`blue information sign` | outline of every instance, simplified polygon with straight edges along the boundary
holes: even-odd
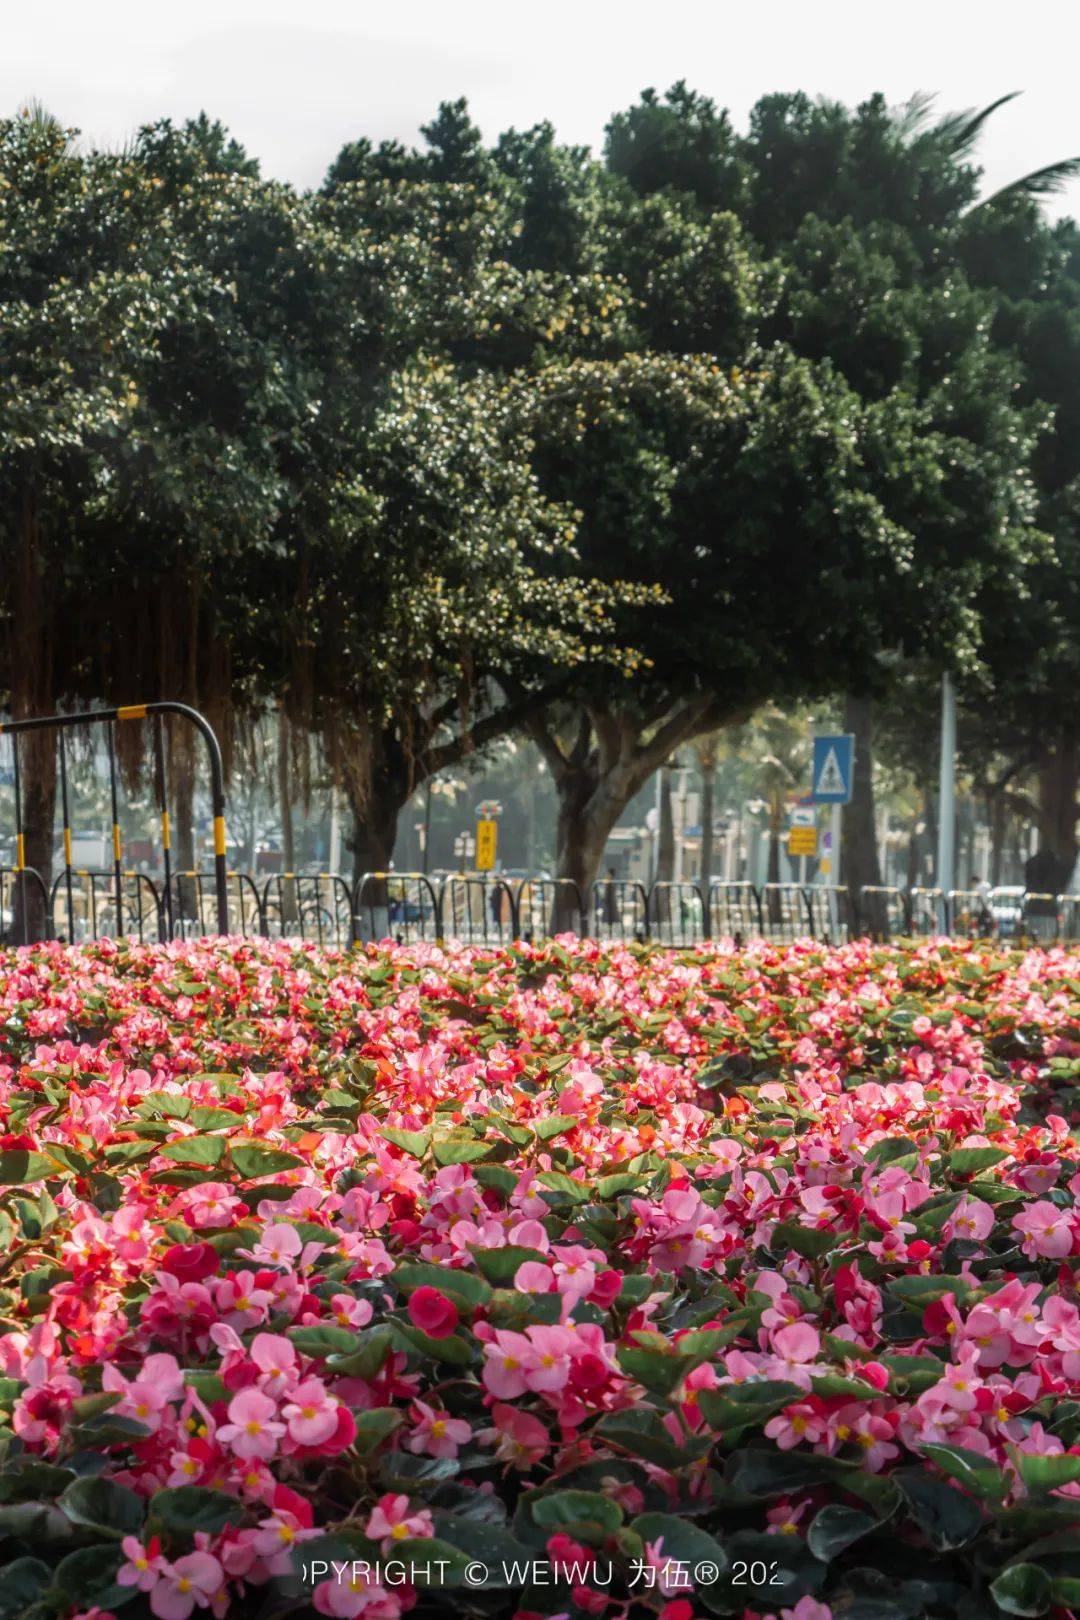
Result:
[[[821,804],[845,804],[851,800],[852,792],[854,756],[854,736],[846,733],[813,737],[811,801]]]

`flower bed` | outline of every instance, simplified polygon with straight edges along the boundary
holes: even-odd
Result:
[[[514,950],[409,948],[346,956],[284,943],[206,942],[165,947],[37,947],[5,956],[0,1002],[0,1620],[65,1616],[400,1615],[779,1616],[804,1620],[1063,1614],[1080,1604],[1080,1148],[1071,1134],[1080,1072],[1080,957],[927,943],[915,948],[776,946],[670,952],[565,941]]]

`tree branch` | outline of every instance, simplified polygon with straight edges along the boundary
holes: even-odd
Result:
[[[529,719],[525,724],[526,733],[536,744],[556,783],[561,780],[568,768],[568,761],[555,736],[544,723],[540,714]]]
[[[509,732],[527,725],[558,697],[565,683],[560,683],[556,687],[530,693],[524,692],[477,722],[466,731],[442,744],[433,746],[426,751],[423,762],[424,779],[460,762],[466,755],[483,747]]]

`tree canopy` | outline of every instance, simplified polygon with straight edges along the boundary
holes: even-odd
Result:
[[[276,183],[210,118],[145,127],[122,152],[95,151],[36,109],[0,123],[0,347],[11,383],[0,408],[0,546],[9,702],[16,714],[98,699],[179,696],[206,709],[227,737],[270,706],[315,738],[351,797],[358,867],[389,860],[398,810],[425,777],[515,728],[540,742],[560,790],[562,870],[587,882],[620,809],[675,746],[775,701],[887,695],[907,671],[953,668],[978,706],[991,694],[997,734],[1056,780],[1056,838],[1064,853],[1075,823],[1080,306],[1076,226],[1046,226],[1036,202],[1061,165],[980,206],[974,145],[991,109],[942,117],[921,97],[898,111],[873,96],[855,110],[800,94],[765,96],[741,133],[713,103],[681,83],[612,117],[602,155],[560,143],[547,123],[485,142],[462,101],[443,104],[416,149],[359,139],[345,146],[313,193]],[[35,764],[36,861],[47,866],[52,786],[44,757]]]

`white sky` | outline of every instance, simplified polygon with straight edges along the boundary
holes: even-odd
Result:
[[[605,120],[650,85],[662,90],[681,77],[729,108],[741,128],[759,94],[797,88],[854,103],[877,89],[899,102],[916,90],[938,91],[941,111],[980,105],[1017,88],[1024,97],[995,115],[979,150],[990,187],[1057,158],[1080,154],[1080,104],[1075,93],[1080,27],[1078,0],[889,0],[618,0],[378,0],[139,0],[52,0],[30,7],[7,0],[0,25],[0,111],[9,112],[31,95],[94,140],[115,144],[139,124],[166,115],[179,119],[203,110],[224,121],[270,174],[304,186],[318,181],[343,142],[359,135],[412,142],[440,100],[466,95],[485,136],[550,118],[562,138],[599,147]],[[1051,211],[1080,214],[1079,180],[1051,204]]]

